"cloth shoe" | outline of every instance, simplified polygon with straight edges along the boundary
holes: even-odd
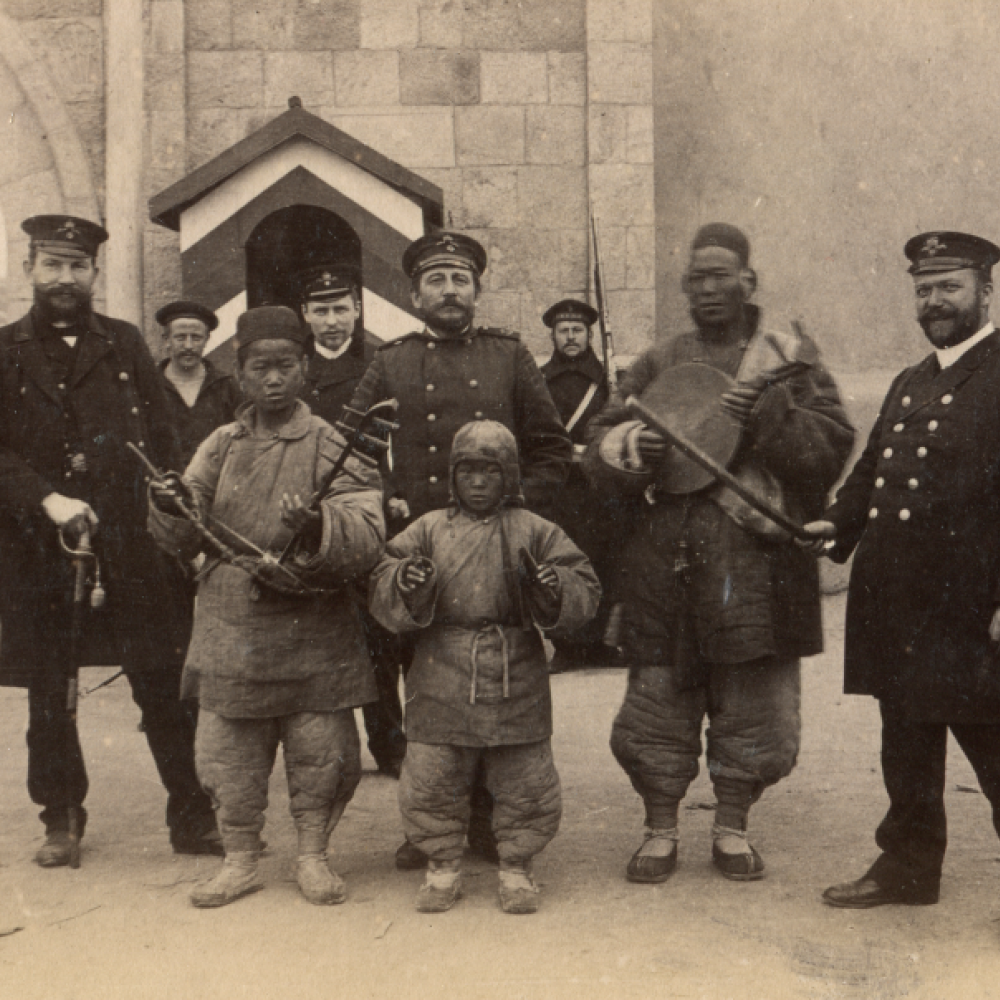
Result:
[[[537,912],[539,905],[539,891],[527,866],[520,868],[500,869],[499,874],[499,899],[502,910],[509,914],[529,914]]]
[[[727,878],[737,881],[753,881],[763,879],[765,868],[764,862],[756,850],[749,842],[747,832],[721,826],[716,823],[712,827],[713,843],[713,864]]]
[[[626,871],[626,876],[629,881],[642,884],[654,884],[666,881],[675,872],[677,864],[679,833],[677,827],[667,830],[646,827],[644,842],[629,861]]]
[[[297,859],[296,879],[303,896],[311,903],[318,905],[332,905],[344,902],[347,897],[346,886],[340,876],[330,870],[326,853],[301,854]]]
[[[438,913],[447,911],[462,897],[461,868],[437,867],[432,864],[416,897],[416,910],[425,913]]]
[[[190,898],[193,905],[200,908],[212,908],[224,906],[247,895],[261,890],[264,886],[257,869],[258,859],[258,852],[230,852],[226,857],[221,869],[214,877],[196,885],[191,893]]]
[[[395,866],[398,870],[405,871],[422,870],[428,867],[428,856],[407,840],[405,840],[397,849],[395,853]]]
[[[71,841],[68,831],[64,830],[48,830],[46,834],[45,841],[36,853],[34,859],[37,865],[46,868],[66,866],[70,863]]]

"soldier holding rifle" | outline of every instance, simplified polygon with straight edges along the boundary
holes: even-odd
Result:
[[[590,424],[596,431],[584,461],[588,475],[615,494],[645,493],[646,499],[623,560],[624,646],[630,672],[626,697],[613,726],[610,746],[645,803],[646,834],[626,869],[631,882],[664,882],[677,867],[678,805],[698,770],[704,716],[710,719],[707,756],[717,798],[712,855],[715,866],[727,878],[742,881],[763,878],[764,862],[748,840],[748,813],[763,791],[793,770],[799,745],[800,658],[820,651],[822,639],[817,572],[781,529],[641,421],[631,419],[625,400],[633,395],[687,435],[742,484],[800,522],[820,510],[850,451],[854,436],[832,379],[820,363],[816,347],[796,329],[792,334],[765,330],[750,298],[756,286],[746,235],[731,225],[702,226],[694,239],[684,284],[695,329],[669,339],[638,357],[604,411]]]

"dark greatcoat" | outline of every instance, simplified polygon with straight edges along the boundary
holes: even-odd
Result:
[[[178,436],[180,451],[180,465],[177,471],[183,472],[200,444],[217,428],[234,421],[236,410],[242,401],[242,395],[236,377],[217,371],[208,359],[204,359],[205,377],[194,405],[189,407],[174,384],[165,374],[168,360],[163,361],[160,366],[167,404]]]
[[[343,409],[351,400],[358,385],[375,355],[375,347],[365,342],[357,342],[338,359],[326,359],[315,353],[309,357],[306,384],[299,398],[308,404],[313,413],[333,426],[341,417]]]
[[[987,631],[1000,597],[1000,332],[994,332],[942,372],[934,353],[900,374],[891,385],[864,451],[824,517],[837,525],[837,543],[830,556],[842,563],[857,546],[850,580],[845,645],[845,692],[895,699],[915,721],[943,723],[1000,723],[1000,663]]]
[[[134,442],[161,468],[178,468],[177,446],[158,370],[137,328],[125,322],[92,313],[77,343],[73,373],[66,384],[57,384],[35,326],[34,313],[0,329],[0,567],[0,618],[3,624],[0,645],[0,685],[25,686],[34,671],[65,669],[69,645],[74,564],[59,548],[58,533],[39,505],[53,491],[87,501],[101,521],[92,543],[100,559],[107,604],[86,614],[83,664],[127,664],[137,670],[155,669],[167,659],[182,661],[187,639],[183,599],[168,587],[162,559],[146,529],[146,472],[125,443]],[[69,466],[73,454],[85,454],[88,471],[76,474]]]
[[[357,389],[351,407],[362,410],[382,400],[395,397],[400,405],[396,418],[401,428],[393,434],[393,468],[386,476],[385,496],[406,498],[413,519],[449,504],[449,457],[452,441],[459,428],[473,419],[496,420],[511,430],[517,440],[525,496],[528,506],[537,511],[544,508],[565,481],[571,458],[571,444],[533,357],[513,332],[489,328],[472,328],[466,335],[454,338],[436,338],[426,331],[414,332],[377,350],[375,358]]]
[[[675,663],[684,629],[674,567],[689,560],[696,569],[690,595],[701,657],[710,662],[737,663],[771,655],[786,660],[815,654],[822,650],[822,626],[816,561],[789,541],[778,543],[762,539],[737,524],[712,501],[718,485],[686,496],[655,494],[655,504],[641,504],[623,560],[624,644],[628,662],[645,665]],[[754,407],[732,467],[748,453],[781,483],[789,515],[803,522],[817,518],[850,453],[854,434],[830,374],[817,362],[807,370],[765,390]],[[663,369],[690,362],[706,363],[736,377],[748,342],[713,344],[694,331],[673,338],[643,353],[625,374],[605,409],[590,424],[591,440],[583,465],[595,484],[618,493],[640,490],[654,481],[651,471],[625,473],[608,468],[601,458],[600,443],[613,428],[631,418],[625,405],[628,395],[640,396]],[[758,327],[759,309],[747,306],[751,334]],[[686,556],[679,547],[685,538],[690,548]]]
[[[585,434],[588,423],[604,407],[608,397],[607,385],[603,365],[589,346],[580,357],[570,359],[556,351],[540,369],[564,425],[570,420],[592,384],[597,384],[598,389],[579,420],[569,432],[574,445],[584,445],[586,440]]]

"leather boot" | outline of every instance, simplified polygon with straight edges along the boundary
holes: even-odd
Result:
[[[36,853],[34,859],[36,864],[45,868],[67,866],[70,860],[71,846],[70,836],[67,830],[48,830],[45,841]]]
[[[259,852],[254,851],[228,853],[218,873],[212,878],[196,885],[191,893],[190,898],[193,905],[200,908],[212,908],[224,906],[245,896],[263,889],[264,885],[258,871],[258,862]]]

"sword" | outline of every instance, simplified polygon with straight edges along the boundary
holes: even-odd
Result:
[[[694,444],[670,428],[654,413],[634,396],[629,396],[626,405],[631,414],[659,433],[689,458],[708,472],[718,481],[722,483],[754,509],[797,539],[806,542],[814,542],[816,537],[805,531],[803,527],[751,491],[722,466]]]

